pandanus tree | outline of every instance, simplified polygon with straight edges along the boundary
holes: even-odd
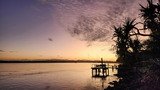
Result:
[[[140,5],[141,7],[140,12],[141,10],[141,16],[144,20],[144,30],[149,30],[151,32],[150,35],[147,35],[151,37],[150,38],[147,42],[146,44],[148,44],[147,46],[147,50],[151,52],[149,53],[153,54],[151,55],[157,58],[158,57],[160,57],[160,2],[156,3],[158,4],[153,4],[153,1],[151,0],[147,0],[148,4],[148,5],[144,7],[145,6]]]
[[[140,48],[138,48],[134,45],[137,45],[137,43],[140,44],[139,39],[138,41],[138,37],[136,37],[136,40],[133,40],[132,38],[132,34],[136,33],[135,31],[136,28],[137,30],[136,25],[139,23],[135,23],[135,19],[132,20],[128,18],[122,26],[119,27],[115,27],[114,25],[114,30],[113,39],[115,39],[116,45],[115,45],[117,56],[118,54],[119,61],[124,63],[128,63],[132,62],[131,60],[132,56],[131,56],[134,51],[134,53],[140,50]],[[136,34],[134,35],[137,36]]]
[[[160,57],[160,2],[154,5],[152,0],[147,0],[148,4],[149,5],[145,6],[140,5],[141,7],[140,12],[141,10],[141,16],[144,20],[144,21],[140,23],[144,25],[144,28],[140,29],[135,25],[140,24],[139,22],[137,23],[135,23],[135,20],[127,19],[123,25],[119,27],[114,27],[114,34],[113,36],[115,40],[116,44],[115,46],[117,55],[119,56],[117,57],[121,59],[119,60],[123,60],[122,62],[124,63],[129,61],[128,57],[132,57],[132,59],[138,60],[138,53],[140,53],[142,48],[142,44],[140,42],[138,38],[140,36],[149,36],[149,38],[143,45],[147,46],[145,51],[151,52],[150,53],[150,55],[155,57],[156,55],[156,59],[158,57]],[[141,30],[144,30],[150,32],[149,34],[143,33],[141,33]],[[132,36],[135,36],[136,38],[137,39],[133,39]]]
[[[144,29],[150,29],[152,33],[153,33],[159,30],[160,28],[160,3],[155,4],[154,5],[152,0],[151,0],[146,0],[148,1],[148,5],[145,7],[141,5],[140,4],[141,8],[140,11],[142,12],[140,14],[141,16],[144,20]]]
[[[127,50],[126,46],[127,42],[126,44],[124,38],[125,34],[124,36],[124,31],[122,27],[115,27],[114,25],[114,32],[113,37],[115,40],[114,40],[116,43],[116,45],[114,46],[116,50],[116,53],[118,57],[119,60],[120,58],[119,62],[124,62],[121,60],[124,60],[126,51]],[[117,39],[115,39],[115,38],[116,38]]]

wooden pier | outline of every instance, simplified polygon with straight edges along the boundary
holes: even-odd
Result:
[[[94,67],[92,67],[92,76],[95,77],[105,77],[109,75],[109,69],[104,65],[97,65]]]
[[[92,77],[105,77],[109,76],[109,68],[113,70],[111,71],[114,71],[114,69],[118,69],[118,66],[116,65],[109,65],[109,63],[107,64],[103,62],[103,58],[101,58],[101,63],[100,64],[96,64],[92,65],[91,70],[92,68]]]
[[[109,74],[109,65],[105,65],[107,64],[103,63],[103,59],[101,57],[101,64],[95,64],[91,67],[92,71],[92,77],[107,77]]]

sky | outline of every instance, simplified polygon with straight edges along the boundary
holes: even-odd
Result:
[[[140,8],[139,4],[145,5],[147,0],[0,0],[0,60],[23,60],[28,59],[32,60],[39,59],[69,59],[76,60],[80,59],[87,60],[98,60],[102,57],[104,60],[115,61],[116,57],[115,51],[112,50],[114,43],[112,39],[113,30],[112,29],[113,25],[119,25],[123,22],[126,17],[129,17],[139,19],[139,8]],[[78,34],[73,34],[75,28],[79,30]]]

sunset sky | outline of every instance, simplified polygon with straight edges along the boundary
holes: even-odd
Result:
[[[116,59],[115,53],[111,49],[114,43],[111,39],[113,33],[112,26],[114,25],[118,25],[123,22],[126,17],[139,18],[139,13],[138,9],[140,8],[139,3],[146,5],[146,0],[0,0],[0,60],[18,60],[29,59],[33,60],[34,59],[72,59],[76,60],[79,59],[94,60],[98,60],[102,57],[105,60],[111,60],[115,61]],[[95,23],[96,23],[94,27],[92,32],[88,32],[84,31],[85,35],[84,36],[82,32],[81,36],[72,35],[70,31],[79,20],[81,20],[81,16],[87,17],[88,19],[92,18],[96,18]],[[95,35],[100,32],[104,34],[103,38]],[[87,40],[85,36],[87,34]],[[96,39],[93,38],[94,35]]]

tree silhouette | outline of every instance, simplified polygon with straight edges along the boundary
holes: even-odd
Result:
[[[160,2],[156,4],[155,3],[154,5],[152,0],[147,0],[148,4],[146,7],[145,7],[141,5],[140,4],[141,8],[140,10],[141,12],[140,16],[141,14],[141,16],[144,20],[144,30],[148,30],[152,33],[150,33],[150,39],[145,43],[148,44],[147,47],[147,49],[153,57],[158,58],[156,57],[160,57]]]
[[[159,81],[160,69],[160,20],[160,1],[156,4],[154,4],[152,0],[147,0],[148,4],[145,6],[140,5],[141,7],[140,11],[141,11],[140,15],[143,20],[142,22],[135,23],[135,20],[126,20],[124,24],[122,26],[118,27],[114,27],[114,32],[113,36],[116,43],[115,47],[118,56],[118,60],[122,62],[124,64],[119,65],[118,73],[117,77],[118,76],[122,78],[118,83],[114,83],[114,87],[112,88],[110,87],[106,89],[109,90],[122,90],[127,88],[128,89],[135,90],[139,89],[141,90],[145,89],[150,90],[150,89],[155,90],[159,90],[160,88],[159,84],[160,80]],[[143,36],[148,36],[149,38],[145,40],[141,41],[139,39],[140,36],[145,37]],[[140,24],[144,26],[144,27],[140,29],[137,25],[139,25]],[[140,31],[145,31],[148,33],[143,32],[143,33]]]
[[[127,18],[125,22],[122,26],[118,27],[114,26],[114,30],[113,39],[115,39],[114,41],[116,42],[115,49],[116,47],[116,52],[118,56],[119,60],[117,61],[125,63],[130,63],[134,61],[130,59],[134,57],[132,56],[136,57],[133,59],[136,59],[137,55],[138,52],[139,54],[140,48],[141,50],[140,43],[136,34],[135,34],[136,38],[136,39],[135,41],[132,37],[132,34],[137,33],[135,31],[136,28],[137,30],[136,25],[139,23],[135,23],[135,19],[131,20],[130,18]],[[134,55],[131,55],[133,54],[134,52]]]
[[[114,25],[114,33],[113,37],[117,39],[113,41],[117,42],[116,43],[115,48],[116,48],[116,52],[118,56],[118,61],[122,61],[123,63],[127,63],[131,62],[138,61],[139,57],[139,53],[143,54],[145,56],[146,51],[148,53],[150,53],[147,55],[150,55],[150,58],[159,58],[160,56],[160,2],[154,5],[152,0],[147,0],[148,3],[146,7],[140,5],[141,7],[140,12],[141,10],[141,16],[144,20],[145,21],[136,23],[134,18],[133,20],[130,19],[126,19],[125,23],[121,26],[119,27],[115,27]],[[144,42],[143,44],[146,48],[143,51],[141,50],[143,46],[142,45],[138,38],[140,36],[149,36],[149,39]],[[137,25],[141,23],[145,27],[141,29],[137,28],[136,24]],[[150,32],[149,34],[143,33],[141,33],[141,30],[144,30]],[[131,38],[134,36],[135,36],[135,38]],[[130,61],[131,60],[133,61]]]

